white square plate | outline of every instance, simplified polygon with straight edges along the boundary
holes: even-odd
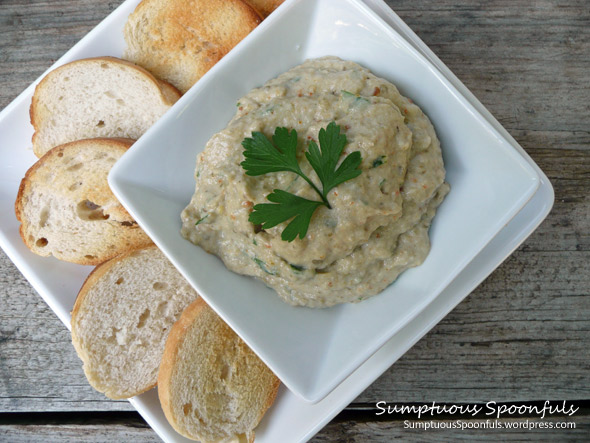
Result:
[[[291,0],[264,22],[209,72],[159,121],[129,150],[111,171],[110,184],[118,198],[181,272],[208,302],[272,369],[291,391],[310,403],[321,400],[404,326],[426,308],[457,275],[529,200],[539,186],[539,175],[445,77],[436,67],[362,2],[357,0]],[[440,138],[451,192],[440,208],[430,231],[432,248],[425,264],[406,272],[381,294],[359,304],[349,304],[327,309],[292,307],[282,302],[273,291],[256,280],[229,272],[220,260],[180,237],[180,213],[194,193],[194,169],[196,157],[211,136],[225,126],[235,112],[235,102],[248,91],[307,59],[325,55],[334,55],[357,62],[397,85],[402,93],[415,101],[431,119]]]
[[[313,405],[305,402],[286,389],[281,388],[274,404],[256,430],[257,443],[282,441],[295,442],[308,440],[372,383],[463,299],[507,257],[537,227],[550,211],[554,197],[552,188],[546,177],[525,152],[465,87],[382,0],[364,0],[370,7],[411,45],[431,62],[470,103],[536,172],[540,178],[540,186],[531,199],[521,210],[435,299],[417,316],[399,331],[379,350],[347,378],[323,400]],[[18,233],[18,223],[14,215],[14,203],[21,178],[36,159],[30,148],[32,129],[29,123],[28,110],[33,90],[40,77],[0,113],[0,246],[65,325],[69,328],[71,310],[77,293],[91,267],[73,265],[52,259],[45,259],[32,254],[23,244]],[[122,31],[127,16],[135,7],[139,0],[127,0],[49,69],[79,58],[106,55],[121,56],[124,46]],[[165,442],[189,442],[171,428],[164,417],[155,389],[130,401]]]

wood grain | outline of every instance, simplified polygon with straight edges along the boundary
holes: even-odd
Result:
[[[556,190],[555,208],[537,231],[460,305],[390,369],[355,400],[354,406],[374,406],[377,401],[416,402],[522,401],[548,399],[590,399],[590,56],[590,10],[587,0],[512,2],[506,0],[474,1],[393,0],[388,2],[498,119],[548,175]],[[0,253],[0,417],[10,417],[8,413],[42,411],[131,411],[128,402],[111,402],[88,387],[67,331],[4,254]],[[121,2],[3,0],[0,4],[0,109],[7,105],[23,89]],[[314,441],[434,441],[492,439],[582,441],[589,431],[588,417],[576,417],[577,430],[544,432],[447,433],[404,430],[399,421],[336,420],[317,435]],[[0,440],[35,441],[158,440],[148,427],[135,427],[135,422],[103,424],[12,424],[5,419],[0,424]]]

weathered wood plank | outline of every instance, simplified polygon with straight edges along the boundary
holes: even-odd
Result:
[[[576,429],[494,429],[490,430],[480,429],[472,429],[460,430],[443,428],[426,430],[418,428],[412,428],[416,422],[411,422],[406,429],[403,421],[389,422],[356,422],[352,421],[331,423],[318,434],[312,441],[314,443],[340,441],[353,442],[389,442],[393,440],[400,440],[404,442],[462,442],[485,441],[517,441],[522,442],[557,441],[562,442],[571,441],[586,442],[590,431],[590,420],[587,416],[573,420],[576,425]],[[440,426],[452,426],[451,422],[435,422]],[[551,419],[545,421],[553,423],[560,422],[562,419]],[[522,420],[510,420],[511,424]],[[506,426],[506,421],[502,421],[502,425]]]
[[[444,428],[427,430],[411,427],[418,426],[417,421],[406,424],[402,421],[385,422],[381,421],[369,422],[345,421],[346,422],[335,421],[322,430],[312,441],[316,443],[340,441],[353,442],[388,442],[394,440],[401,440],[405,442],[492,441],[520,441],[527,442],[550,441],[586,441],[590,428],[590,416],[566,419],[576,425],[575,429],[497,429],[490,430],[474,429],[461,430]],[[40,442],[44,441],[75,442],[116,441],[151,442],[160,441],[156,434],[139,419],[127,419],[126,423],[84,424],[14,425],[0,425],[0,440],[15,442]],[[503,426],[524,422],[526,420],[501,420]],[[543,421],[550,424],[562,423],[566,420],[556,418]],[[433,425],[444,426],[452,426],[450,421],[438,421]]]
[[[563,2],[551,1],[522,2],[492,1],[459,2],[451,0],[436,2],[392,1],[388,3],[490,110],[508,130],[568,131],[588,133],[590,114],[587,86],[590,80],[590,32],[590,12],[587,1],[581,0]]]
[[[78,443],[103,441],[120,442],[158,442],[162,441],[152,429],[140,418],[130,423],[111,423],[87,425],[78,423],[67,425],[0,425],[0,441],[18,443],[51,441],[56,442],[74,442]]]

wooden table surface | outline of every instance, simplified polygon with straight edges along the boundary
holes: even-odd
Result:
[[[547,174],[556,192],[554,209],[536,232],[462,303],[315,437],[314,441],[387,441],[397,438],[413,441],[441,441],[465,439],[583,441],[590,437],[590,0],[481,1],[451,0],[389,0],[389,4],[501,122]],[[89,387],[70,341],[69,333],[5,255],[0,252],[0,441],[155,441],[159,439],[126,401],[110,401]],[[119,5],[121,0],[0,0],[0,109],[5,106],[81,37]],[[575,422],[576,430],[407,430],[400,415],[377,417],[376,402],[385,401],[392,404],[518,402],[568,399],[581,409],[569,420]]]

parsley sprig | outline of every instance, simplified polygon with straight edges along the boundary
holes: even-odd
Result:
[[[298,235],[300,239],[305,237],[313,214],[317,208],[323,205],[331,209],[327,196],[334,187],[361,174],[360,166],[362,159],[359,150],[351,153],[336,167],[347,141],[346,135],[340,133],[340,127],[332,121],[326,128],[319,131],[319,147],[314,141],[310,141],[305,156],[317,175],[322,185],[322,190],[308,177],[302,172],[297,159],[297,132],[283,127],[277,127],[271,141],[262,132],[253,132],[251,137],[243,140],[244,154],[245,159],[241,164],[247,175],[258,176],[274,172],[286,171],[294,173],[303,178],[320,196],[321,201],[309,200],[276,188],[266,197],[271,203],[256,204],[248,220],[257,225],[261,225],[262,229],[268,229],[288,220],[293,219],[282,232],[281,238],[286,241],[293,241]]]

